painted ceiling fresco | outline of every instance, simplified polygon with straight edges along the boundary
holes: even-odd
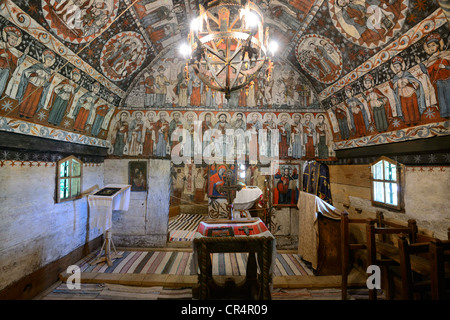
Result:
[[[119,109],[185,107],[203,107],[236,109],[250,107],[286,110],[325,111],[332,126],[335,141],[339,142],[417,125],[444,122],[448,116],[449,101],[448,84],[448,55],[449,31],[448,24],[449,0],[255,0],[264,14],[266,25],[270,27],[270,37],[278,41],[281,49],[274,61],[280,73],[269,91],[266,83],[256,81],[253,88],[247,88],[244,96],[225,106],[207,95],[207,91],[196,101],[184,97],[180,88],[189,90],[189,84],[172,83],[166,88],[176,102],[158,100],[161,96],[145,95],[145,81],[163,72],[166,76],[172,66],[182,64],[181,57],[176,57],[177,47],[186,38],[191,18],[196,15],[200,0],[0,0],[0,27],[2,34],[0,45],[0,129],[19,130],[27,120],[37,125],[23,130],[42,130],[41,126],[50,127],[72,133],[70,139],[81,139],[85,136],[106,138],[111,118],[119,113]],[[404,99],[410,92],[402,87],[408,81],[414,89],[417,98],[413,109],[419,111],[419,117],[409,110]],[[383,117],[373,110],[374,89],[378,90],[385,109]],[[343,106],[347,117],[340,123],[338,106]],[[25,95],[31,84],[39,88]],[[141,93],[139,105],[132,101]],[[294,86],[289,83],[293,80],[300,85]],[[350,98],[360,100],[360,105]],[[60,135],[57,130],[51,134]]]
[[[279,41],[283,49],[279,54],[297,67],[299,71],[308,77],[317,93],[319,93],[363,63],[388,44],[439,8],[437,1],[417,0],[302,0],[255,0],[265,14],[265,22],[271,29],[271,37]],[[85,0],[13,0],[14,4],[19,8],[27,15],[45,29],[50,31],[68,49],[75,53],[89,65],[104,76],[122,91],[127,91],[134,77],[164,49],[177,44],[185,39],[189,26],[190,16],[197,12],[198,0]],[[308,56],[324,57],[321,68],[314,67],[314,63]]]

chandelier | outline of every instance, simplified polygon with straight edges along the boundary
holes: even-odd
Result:
[[[232,91],[238,90],[250,84],[258,74],[264,64],[268,63],[265,76],[270,77],[272,66],[270,58],[274,53],[277,46],[274,42],[269,45],[269,29],[264,27],[264,21],[262,13],[253,2],[245,0],[213,0],[199,6],[199,16],[192,21],[190,31],[187,38],[188,43],[183,45],[180,50],[187,59],[186,70],[190,66],[201,81],[211,89],[225,93],[225,98],[228,100]],[[189,78],[189,72],[185,73]]]

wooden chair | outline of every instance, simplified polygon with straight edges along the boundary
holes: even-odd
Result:
[[[450,288],[450,271],[446,264],[450,259],[450,240],[444,241],[433,238],[428,242],[414,243],[410,243],[405,236],[398,238],[398,244],[400,256],[400,264],[402,279],[402,299],[407,300],[411,300],[424,297],[427,292],[431,294],[431,299],[436,300],[448,299]]]
[[[412,243],[409,242],[406,236],[403,236],[398,239],[398,244],[400,259],[400,267],[402,282],[402,299],[407,300],[413,300],[414,296],[419,293],[423,293],[430,290],[430,281],[423,279],[429,277],[431,269],[430,266],[429,254],[430,248],[430,242]]]
[[[365,224],[367,219],[349,219],[348,212],[344,211],[341,217],[341,280],[341,286],[342,300],[346,300],[347,296],[348,278],[348,274],[350,270],[349,261],[349,256],[350,250],[366,250],[366,243],[350,243],[349,230],[349,224]]]
[[[450,299],[450,268],[449,264],[450,260],[450,233],[448,233],[449,240],[443,241],[436,239],[432,240],[430,244],[431,272],[431,284],[432,300],[439,300]]]
[[[400,260],[399,253],[399,249],[388,241],[387,236],[397,234],[399,235],[404,234],[409,236],[411,242],[414,243],[417,230],[415,220],[408,220],[408,226],[404,226],[383,220],[379,223],[382,227],[375,226],[376,220],[372,219],[367,219],[366,227],[367,255],[367,266],[376,265],[380,267],[383,273],[382,277],[385,282],[384,283],[387,298],[390,299],[392,295],[391,291],[393,286],[391,274],[388,269],[392,266],[398,266]],[[378,299],[376,289],[369,289],[369,299],[374,300]]]

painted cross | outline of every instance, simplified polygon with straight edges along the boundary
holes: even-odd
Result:
[[[236,184],[232,185],[232,172],[231,170],[227,170],[224,174],[224,184],[217,187],[218,192],[227,194],[228,210],[228,219],[232,218],[231,214],[231,210],[232,204],[236,195],[234,191],[238,191],[242,189],[242,185]]]
[[[238,229],[240,231],[244,231],[244,232],[247,236],[251,233],[249,232],[252,231],[252,228],[247,227],[249,226],[245,226]]]

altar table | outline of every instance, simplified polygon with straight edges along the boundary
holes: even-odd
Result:
[[[131,185],[121,184],[109,184],[100,190],[117,188],[119,190],[109,196],[106,192],[102,195],[100,195],[98,190],[88,195],[88,201],[92,219],[91,227],[103,228],[104,232],[112,227],[112,211],[117,210],[127,211],[129,206]]]
[[[192,271],[198,275],[198,293],[199,299],[206,299],[218,297],[217,295],[229,293],[236,289],[236,293],[242,294],[243,290],[250,291],[249,298],[254,299],[271,299],[271,291],[273,267],[276,256],[276,244],[275,239],[260,218],[254,218],[250,219],[244,218],[245,219],[225,220],[216,220],[202,221],[199,226],[193,240],[193,248]],[[211,253],[226,253],[228,252],[249,252],[248,258],[245,282],[239,286],[221,286],[213,279],[212,270]]]

